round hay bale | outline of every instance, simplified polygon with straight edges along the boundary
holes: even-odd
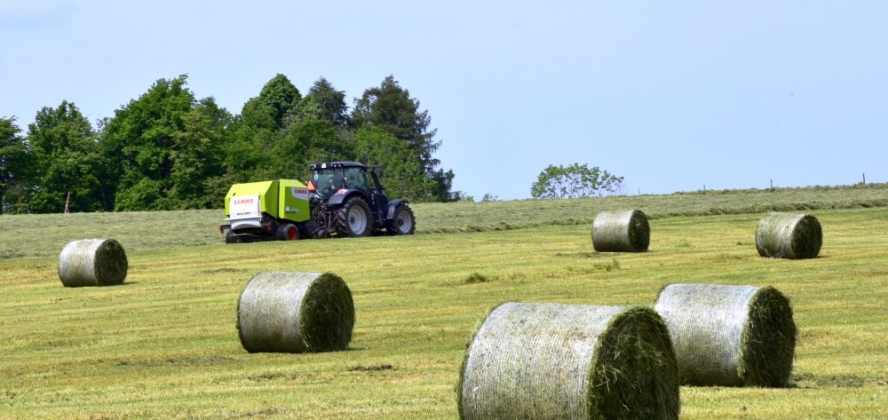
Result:
[[[127,274],[128,262],[124,249],[115,239],[85,239],[71,242],[65,245],[60,254],[58,268],[59,277],[65,287],[98,286],[117,285],[123,283]]]
[[[457,391],[461,420],[492,419],[678,419],[680,406],[677,364],[665,323],[652,309],[640,307],[617,307],[539,303],[506,303],[494,309],[477,331],[466,352]]]
[[[773,212],[768,212],[760,221],[757,228],[755,237],[756,245],[759,255],[763,257],[796,259],[813,258],[818,256],[822,243],[822,228],[816,217],[804,214],[793,214]]]
[[[682,384],[708,386],[744,386],[787,387],[792,368],[797,332],[789,300],[773,287],[735,286],[696,284],[672,284],[662,288],[654,307],[668,325],[678,361]]]
[[[240,297],[238,304],[238,332],[243,347],[249,352],[317,352],[346,349],[350,341],[355,318],[354,307],[351,292],[343,279],[332,273],[265,272],[256,275],[247,284]]]
[[[594,250],[600,252],[644,252],[648,250],[650,239],[650,227],[646,215],[638,210],[625,210],[623,211],[603,211],[597,214],[593,222],[592,237]]]

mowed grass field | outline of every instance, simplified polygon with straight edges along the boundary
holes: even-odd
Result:
[[[888,419],[888,209],[882,203],[888,189],[788,190],[799,197],[787,199],[778,191],[757,202],[763,192],[627,197],[600,199],[415,205],[419,234],[407,237],[382,237],[225,245],[215,228],[222,221],[221,211],[0,216],[0,419],[249,419],[458,419],[456,387],[467,341],[492,307],[507,300],[607,305],[651,305],[661,287],[670,283],[713,283],[777,287],[792,300],[799,332],[792,387],[786,389],[681,387],[682,419]],[[247,281],[256,273],[275,270],[338,273],[353,292],[357,320],[349,350],[318,354],[248,354],[240,345],[236,325],[237,300]],[[114,237],[126,248],[130,266],[125,285],[99,288],[63,288],[57,274],[58,253],[67,241],[95,237]],[[778,205],[815,215],[823,226],[824,244],[819,258],[811,260],[775,260],[758,257],[753,235],[762,211]],[[594,253],[589,232],[596,209],[636,207],[652,216],[650,253]],[[804,192],[834,194],[824,199],[805,198]]]

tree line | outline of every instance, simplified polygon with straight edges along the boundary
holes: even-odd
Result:
[[[452,191],[453,171],[443,170],[434,155],[442,142],[435,139],[428,112],[390,75],[379,86],[367,89],[350,110],[343,91],[338,91],[323,77],[316,81],[304,96],[285,75],[278,74],[265,84],[258,95],[248,100],[237,115],[219,106],[213,97],[198,99],[187,85],[187,75],[156,81],[145,94],[114,111],[114,115],[91,124],[73,102],[63,101],[57,108],[43,107],[25,130],[17,126],[15,117],[0,117],[0,213],[52,213],[65,211],[66,202],[71,212],[165,210],[219,208],[231,184],[271,179],[307,179],[309,163],[336,160],[355,160],[380,168],[388,196],[421,201],[457,201],[462,194]]]

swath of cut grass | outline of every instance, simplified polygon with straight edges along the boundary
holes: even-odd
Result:
[[[760,221],[755,234],[756,246],[759,255],[763,257],[797,259],[814,258],[818,255],[822,245],[822,228],[817,218],[807,214],[796,214],[769,212]]]
[[[344,281],[337,275],[329,273],[265,272],[252,277],[242,293],[238,305],[238,332],[243,347],[250,352],[316,352],[345,349],[350,343],[355,316],[351,293]]]
[[[489,277],[479,273],[473,272],[463,280],[463,284],[469,284],[486,283],[492,280]]]
[[[784,387],[788,385],[792,369],[797,333],[789,300],[773,287],[734,286],[703,284],[669,284],[661,290],[654,307],[667,323],[674,344],[683,384],[706,386],[743,386]]]
[[[648,308],[513,302],[501,305],[494,309],[477,331],[466,352],[458,388],[460,417],[464,420],[487,419],[610,419],[623,418],[646,419],[677,419],[679,412],[679,387],[676,360],[665,324],[657,314]]]
[[[650,227],[646,215],[638,210],[623,210],[621,211],[605,211],[598,213],[593,223],[592,234],[593,248],[599,252],[643,252],[648,250],[650,239]]]
[[[117,285],[123,283],[126,277],[128,268],[128,261],[124,250],[120,243],[113,239],[85,239],[68,243],[62,250],[59,257],[58,270],[59,277],[64,287],[99,286]]]
[[[789,212],[819,210],[888,207],[888,183],[835,187],[782,188],[773,190],[735,190],[677,193],[666,195],[613,196],[579,199],[520,200],[473,203],[464,202],[412,204],[418,223],[417,234],[485,232],[555,226],[586,226],[594,223],[593,215],[609,209],[635,208],[642,209],[649,220],[680,216],[702,216],[720,214],[758,214],[770,211]],[[54,257],[65,243],[85,237],[112,237],[127,245],[127,250],[138,251],[184,247],[216,245],[225,242],[217,227],[223,222],[224,213],[221,209],[201,210],[53,214],[1,215],[0,231],[17,240],[0,241],[0,259]]]

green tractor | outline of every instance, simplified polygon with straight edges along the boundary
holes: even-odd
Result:
[[[389,200],[374,169],[357,162],[339,161],[310,164],[311,178],[305,185],[301,181],[283,179],[233,185],[226,196],[225,209],[227,224],[219,227],[227,243],[274,239],[295,240],[302,238],[351,237],[362,237],[374,234],[411,235],[415,229],[415,217],[405,199]]]

